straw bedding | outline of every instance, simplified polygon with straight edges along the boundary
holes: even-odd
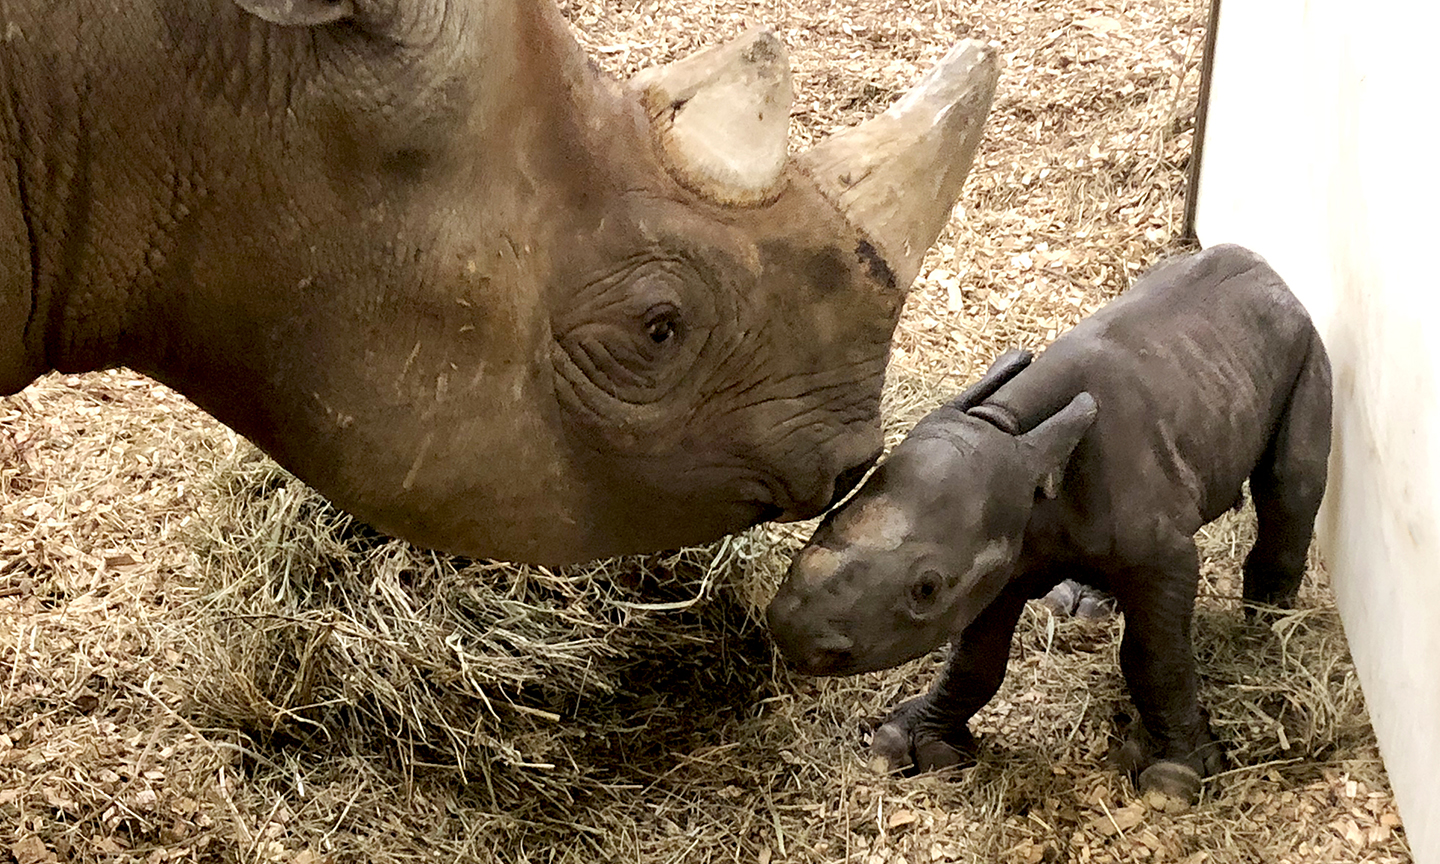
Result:
[[[1409,855],[1321,563],[1315,560],[1298,609],[1266,628],[1245,624],[1235,596],[1254,516],[1234,513],[1202,531],[1203,581],[1195,628],[1204,702],[1235,768],[1209,782],[1200,805],[1180,813],[1149,809],[1106,758],[1128,706],[1115,657],[1122,622],[1057,620],[1037,605],[1025,612],[1005,687],[972,724],[983,740],[978,763],[940,777],[883,777],[867,768],[861,724],[927,685],[942,652],[893,671],[831,681],[794,677],[775,660],[758,615],[808,525],[762,527],[707,547],[555,570],[445,557],[412,548],[361,527],[167,389],[125,371],[48,378],[0,404],[0,862],[654,862],[1235,861],[1409,861]],[[792,135],[796,148],[881,110],[960,35],[996,40],[1005,58],[1000,93],[961,207],[929,256],[897,333],[885,408],[892,440],[1009,346],[1039,347],[1117,293],[1157,257],[1177,250],[1184,170],[1190,150],[1204,7],[1160,0],[1070,2],[620,2],[562,2],[593,56],[618,74],[677,57],[759,22],[774,26],[792,50],[796,72]]]

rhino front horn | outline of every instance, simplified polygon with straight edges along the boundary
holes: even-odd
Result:
[[[918,273],[922,258],[948,220],[975,155],[997,83],[1000,64],[993,49],[979,41],[965,40],[956,45],[913,89],[881,115],[854,128],[838,132],[800,156],[799,164],[857,228],[869,235],[895,276],[897,285],[907,289]]]
[[[788,143],[788,123],[792,92],[788,56],[780,40],[769,30],[755,28],[728,43],[705,50],[666,66],[641,71],[631,80],[640,92],[668,170],[680,183],[696,193],[720,203],[745,205],[766,202],[782,190]]]

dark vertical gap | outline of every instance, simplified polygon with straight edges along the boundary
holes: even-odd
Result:
[[[1198,244],[1196,231],[1196,211],[1198,204],[1198,191],[1207,122],[1220,8],[1220,0],[1210,0],[1206,27],[1205,44],[1200,73],[1200,87],[1196,112],[1195,126],[1192,137],[1192,150],[1187,175],[1182,240]]]
[[[28,245],[28,260],[30,271],[29,309],[26,322],[22,331],[22,344],[27,347],[32,344],[37,311],[40,307],[41,250],[35,222],[38,217],[31,197],[24,159],[27,145],[27,140],[20,118],[19,100],[13,88],[9,86],[7,96],[9,100],[6,135],[10,137],[15,152],[14,161],[16,186],[21,219],[25,227]]]
[[[91,244],[93,224],[95,143],[92,130],[86,120],[92,99],[92,86],[87,72],[82,79],[75,110],[75,149],[59,157],[73,156],[75,161],[73,171],[62,175],[62,186],[57,190],[62,197],[63,232],[58,263],[58,277],[47,298],[49,311],[45,361],[49,368],[71,370],[92,362],[93,344],[78,345],[76,340],[83,338],[81,325],[94,326],[95,322],[81,320],[86,313],[94,308],[93,292],[82,293],[82,304],[75,305],[74,290],[84,277],[86,264],[93,253]],[[66,315],[82,317],[67,322]],[[80,357],[78,351],[87,352]]]

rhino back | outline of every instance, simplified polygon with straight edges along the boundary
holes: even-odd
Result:
[[[1305,362],[1326,362],[1309,315],[1272,268],[1255,254],[1237,246],[1221,246],[1162,264],[1143,276],[1129,291],[1061,337],[1022,374],[988,400],[1012,414],[1023,432],[1061,409],[1079,391],[1089,391],[1099,405],[1098,420],[1076,450],[1065,479],[1060,502],[1074,520],[1088,521],[1100,537],[1163,518],[1189,534],[1236,502],[1242,484],[1262,456],[1285,410],[1293,383]]]

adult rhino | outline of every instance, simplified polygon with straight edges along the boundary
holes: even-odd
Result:
[[[548,0],[6,0],[0,8],[4,180],[0,180],[0,394],[14,393],[43,373],[128,365],[176,388],[360,519],[418,544],[475,555],[555,563],[703,541],[766,519],[814,516],[859,476],[879,452],[878,399],[891,333],[921,257],[947,218],[972,158],[997,75],[993,51],[964,42],[891,111],[793,158],[786,154],[790,75],[782,44],[763,30],[619,85],[592,66]]]

